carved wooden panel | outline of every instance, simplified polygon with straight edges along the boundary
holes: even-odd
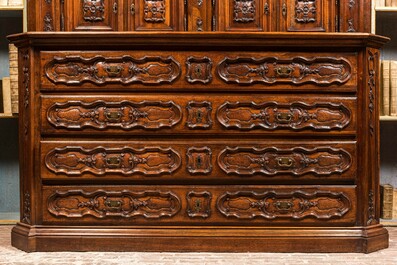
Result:
[[[258,217],[269,219],[281,218],[298,219],[309,217],[326,220],[334,218],[340,218],[352,209],[351,202],[348,196],[342,192],[319,191],[313,192],[296,191],[292,192],[268,191],[259,193],[251,191],[240,191],[236,192],[227,192],[220,196],[217,202],[217,208],[225,217],[234,217],[240,219],[251,219]]]
[[[186,14],[187,31],[194,31],[198,32],[205,31],[211,31],[215,22],[214,14],[215,10],[215,5],[216,1],[208,0],[185,0],[185,10],[187,10]]]
[[[118,21],[119,13],[119,1],[111,0],[70,0],[68,1],[62,1],[64,5],[64,9],[66,10],[64,17],[62,20],[64,24],[63,26],[66,31],[97,31],[95,30],[104,31],[116,31],[120,30]]]
[[[273,84],[281,82],[283,83],[298,84],[314,83],[319,85],[342,84],[348,81],[352,76],[352,67],[350,62],[344,58],[324,57],[308,58],[300,57],[296,57],[288,59],[280,59],[276,57],[252,58],[236,58],[232,59],[227,57],[219,63],[217,70],[217,74],[223,81],[228,83],[243,84],[247,85],[256,83]]]
[[[322,103],[308,104],[301,102],[295,102],[284,104],[273,102],[266,102],[258,104],[254,102],[226,102],[218,108],[217,115],[218,120],[226,129],[239,129],[248,130],[258,128],[269,130],[280,129],[286,129],[299,130],[303,129],[324,130],[344,129],[351,121],[351,112],[347,107],[342,104],[328,103]]]
[[[70,85],[79,85],[85,82],[90,82],[99,85],[110,83],[128,84],[135,83],[140,83],[145,85],[149,85],[167,83],[171,83],[179,77],[181,71],[179,63],[173,57],[147,56],[140,58],[136,58],[127,55],[120,57],[108,57],[99,55],[94,57],[86,58],[79,55],[71,55],[73,56],[55,57],[44,66],[44,72],[46,77],[53,83],[62,83]]]
[[[263,31],[263,11],[262,0],[226,0],[226,6],[223,6],[222,3],[218,3],[218,7],[219,13],[218,17],[220,21],[220,30],[233,31]]]
[[[79,129],[92,128],[102,130],[110,128],[118,128],[126,130],[136,129],[134,128],[152,129],[171,128],[181,121],[182,117],[182,113],[181,108],[172,101],[165,102],[161,101],[148,101],[134,102],[132,101],[110,102],[99,100],[94,102],[72,101],[68,101],[64,103],[55,103],[47,110],[47,121],[56,128]]]
[[[164,217],[171,217],[178,213],[181,208],[181,202],[178,196],[169,191],[144,191],[140,192],[124,190],[122,191],[98,190],[93,192],[87,192],[83,190],[69,190],[65,191],[55,191],[52,195],[48,197],[47,206],[49,212],[58,217],[77,218],[87,216],[93,216],[97,218],[102,218],[121,217],[125,218],[142,217],[148,219],[156,219]]]
[[[212,67],[212,63],[211,59],[207,57],[199,58],[192,57],[188,57],[186,63],[187,69],[187,73],[186,78],[189,83],[199,83],[206,84],[211,82],[212,80],[212,73],[211,75]]]
[[[199,102],[193,101],[189,101],[186,107],[188,114],[187,120],[186,124],[188,128],[193,129],[209,129],[212,125],[211,112],[212,114],[212,106],[211,102],[205,101]]]
[[[134,18],[134,29],[129,26],[130,30],[145,31],[150,30],[183,31],[183,23],[184,17],[183,13],[184,7],[184,1],[162,0],[134,0],[130,5],[130,13]]]
[[[187,213],[190,218],[200,217],[202,218],[206,218],[210,217],[211,213],[211,201],[212,197],[211,193],[207,191],[199,192],[194,191],[190,191],[186,196],[187,200]]]
[[[212,169],[212,152],[210,148],[208,147],[190,147],[187,151],[186,153],[187,157],[187,169],[190,174],[207,174],[211,173]]]
[[[88,172],[97,175],[103,175],[111,173],[126,175],[138,174],[153,175],[170,174],[178,169],[181,164],[181,155],[171,148],[150,147],[138,149],[128,147],[120,148],[111,148],[99,147],[91,149],[86,149],[79,146],[68,146],[63,148],[56,148],[47,153],[45,159],[45,166],[51,171],[58,174],[60,173],[73,176],[77,175],[81,175]]]
[[[262,174],[271,176],[279,174],[291,174],[297,176],[301,176],[308,173],[313,173],[317,175],[324,176],[334,174],[339,174],[349,169],[352,164],[352,156],[346,150],[329,147],[320,147],[309,149],[301,147],[286,149],[271,147],[261,149],[253,147],[227,147],[221,151],[218,157],[218,165],[225,173],[230,174],[249,175]]]

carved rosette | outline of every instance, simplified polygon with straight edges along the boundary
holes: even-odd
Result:
[[[63,58],[56,57],[45,65],[45,75],[51,82],[56,83],[74,84],[79,85],[85,82],[90,82],[96,84],[119,83],[123,84],[140,83],[150,85],[165,83],[172,83],[180,76],[180,64],[171,57],[164,58],[157,56],[151,57],[149,56],[138,59],[126,55],[121,57],[109,57],[97,56],[90,58],[84,58],[81,56],[67,56]]]
[[[166,7],[165,0],[144,0],[144,19],[146,22],[155,23],[160,23],[165,21]]]
[[[192,57],[188,57],[186,63],[187,69],[187,73],[186,78],[189,83],[199,83],[206,84],[211,82],[212,80],[212,76],[211,72],[212,68],[212,63],[211,59],[207,57],[199,58]]]
[[[187,213],[190,218],[200,217],[202,218],[206,218],[210,217],[211,213],[211,209],[210,207],[212,196],[210,192],[206,191],[200,192],[191,191],[186,195],[187,201]]]
[[[82,4],[84,5],[82,6],[83,12],[83,19],[86,21],[91,22],[95,22],[102,21],[106,18],[104,17],[105,11],[105,7],[104,0],[84,0]]]
[[[276,57],[257,58],[226,58],[220,62],[217,69],[217,73],[221,80],[227,83],[244,84],[263,83],[267,84],[284,83],[300,84],[311,83],[319,85],[330,85],[334,83],[342,84],[348,81],[352,76],[352,68],[351,64],[348,60],[343,58],[317,57],[313,59],[309,59],[301,57],[297,57],[290,59],[280,59]]]
[[[249,175],[261,174],[271,176],[279,174],[289,174],[297,176],[301,176],[310,173],[322,176],[334,174],[339,174],[349,169],[352,163],[352,157],[348,152],[342,149],[337,149],[330,147],[320,147],[311,149],[307,149],[302,147],[297,147],[289,149],[282,149],[271,147],[260,149],[253,147],[237,147],[233,148],[227,147],[221,151],[218,157],[218,165],[227,174]]]
[[[351,121],[351,111],[341,103],[337,104],[331,103],[316,103],[311,105],[301,102],[295,102],[284,104],[273,102],[268,102],[257,104],[254,102],[233,102],[235,103],[226,102],[218,108],[217,115],[218,120],[226,129],[235,129],[248,130],[258,128],[270,130],[279,129],[286,129],[299,130],[303,129],[324,130],[344,129]]]
[[[206,147],[200,147],[202,148],[194,147],[190,147],[187,151],[186,156],[187,154],[187,169],[190,174],[207,174],[211,173],[212,169],[212,152],[210,148]]]
[[[92,216],[98,218],[121,217],[125,218],[142,217],[149,219],[156,219],[164,217],[172,217],[180,211],[181,207],[181,203],[178,196],[169,191],[148,191],[138,192],[125,190],[123,191],[108,191],[100,190],[92,192],[86,192],[82,190],[69,190],[67,191],[57,191],[48,197],[47,206],[49,212],[57,217],[78,218],[86,216]]]
[[[312,1],[308,0],[296,0],[295,3],[295,21],[298,23],[309,23],[316,22],[317,9],[316,6],[316,0]]]
[[[137,149],[128,147],[120,148],[108,148],[100,147],[92,149],[86,149],[82,147],[75,147],[69,146],[64,148],[55,148],[48,153],[45,158],[45,164],[48,169],[55,173],[62,173],[68,175],[80,175],[87,172],[97,175],[103,175],[111,173],[130,175],[139,173],[145,175],[153,175],[170,174],[179,168],[181,164],[181,158],[179,154],[171,148],[149,147],[141,149]]]
[[[234,22],[242,23],[246,23],[253,22],[255,19],[256,11],[255,0],[234,0]]]
[[[47,110],[47,119],[50,124],[57,128],[76,129],[92,128],[97,129],[120,128],[126,130],[139,128],[148,129],[152,129],[171,128],[182,120],[182,112],[180,107],[173,102],[151,101],[133,102],[129,101],[113,102],[106,102],[101,100],[96,102],[87,103],[80,101],[69,101],[65,103],[55,103]]]
[[[208,129],[212,126],[212,122],[213,123],[211,118],[212,106],[211,102],[206,101],[200,102],[191,101],[187,104],[186,108],[188,113],[188,115],[186,123],[187,127],[191,129]]]
[[[220,196],[217,202],[217,207],[221,214],[227,217],[234,217],[240,219],[251,219],[258,217],[269,219],[281,218],[298,219],[309,217],[326,220],[334,218],[339,218],[346,214],[351,208],[351,202],[347,195],[341,192],[322,191],[310,192],[299,191],[289,192],[285,192],[269,191],[258,193],[251,191],[239,191],[237,192],[227,192]]]

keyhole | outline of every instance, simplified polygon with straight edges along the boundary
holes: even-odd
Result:
[[[202,204],[200,199],[196,199],[195,202],[195,212],[200,212],[201,210],[201,206]]]
[[[198,123],[201,123],[203,118],[203,112],[202,114],[201,110],[197,110],[196,115],[196,119]]]
[[[195,73],[198,78],[201,78],[202,76],[202,69],[201,65],[197,65],[195,68]]]
[[[197,168],[201,168],[202,166],[202,159],[201,155],[198,155],[196,158],[196,166]]]

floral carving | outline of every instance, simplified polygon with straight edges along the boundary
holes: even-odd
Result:
[[[94,22],[102,21],[105,19],[104,15],[105,11],[105,7],[104,0],[84,0],[83,3],[83,18],[85,21]]]
[[[255,4],[255,0],[234,0],[234,20],[235,22],[246,23],[252,22],[255,20],[256,8]]]
[[[165,0],[145,0],[144,9],[144,20],[147,22],[156,23],[163,22],[165,21],[165,17],[166,9]]]
[[[316,4],[316,0],[296,0],[295,11],[295,18],[296,22],[301,23],[308,23],[315,22],[316,20],[317,11]]]

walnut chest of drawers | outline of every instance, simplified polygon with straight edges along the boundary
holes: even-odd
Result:
[[[19,48],[20,98],[21,220],[12,231],[12,245],[27,251],[230,251],[371,252],[388,246],[388,233],[379,223],[379,134],[378,111],[379,75],[379,49],[386,39],[369,34],[295,33],[29,33],[9,37]]]

